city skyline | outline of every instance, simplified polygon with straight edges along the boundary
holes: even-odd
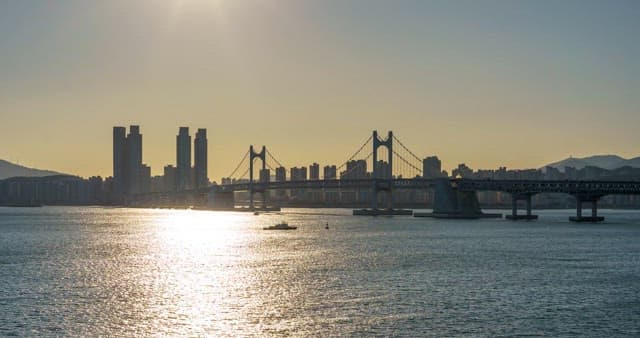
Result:
[[[266,145],[281,158],[293,160],[284,166],[340,164],[372,129],[396,131],[422,157],[437,155],[448,172],[462,162],[473,168],[535,168],[571,156],[578,157],[609,153],[629,157],[638,156],[640,89],[640,47],[635,43],[640,5],[634,2],[569,1],[560,3],[542,2],[407,2],[390,4],[376,1],[325,2],[291,1],[270,2],[170,0],[129,2],[121,1],[99,2],[65,1],[50,3],[27,1],[0,3],[0,69],[4,73],[0,82],[0,158],[25,165],[89,177],[94,175],[111,176],[111,132],[104,126],[139,125],[145,130],[143,162],[151,167],[153,176],[161,174],[165,164],[175,164],[175,129],[184,124],[208,129],[209,178],[216,181],[230,172],[249,145]]]

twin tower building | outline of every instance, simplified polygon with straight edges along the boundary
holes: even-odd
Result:
[[[206,129],[202,128],[198,129],[194,141],[194,159],[192,168],[191,153],[191,138],[188,127],[180,127],[176,140],[176,166],[170,165],[164,166],[164,177],[154,177],[153,179],[161,179],[161,184],[152,184],[151,170],[149,166],[142,163],[142,137],[139,126],[131,124],[128,135],[125,127],[115,126],[113,130],[113,190],[116,195],[131,195],[156,191],[175,191],[202,188],[209,185],[208,175],[207,140]]]

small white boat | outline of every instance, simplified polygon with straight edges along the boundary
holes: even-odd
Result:
[[[289,226],[286,222],[282,222],[275,225],[266,227],[263,227],[263,230],[294,230],[298,228],[295,226]]]

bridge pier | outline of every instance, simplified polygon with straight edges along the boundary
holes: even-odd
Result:
[[[598,216],[597,212],[598,210],[597,206],[597,202],[600,196],[576,196],[576,216],[569,217],[569,220],[573,222],[599,222],[604,221],[604,216]],[[582,216],[582,202],[590,202],[592,208],[591,212],[591,216]]]
[[[505,218],[511,220],[534,220],[538,219],[538,215],[532,215],[532,205],[531,201],[532,199],[532,194],[519,195],[514,193],[512,195],[512,215],[506,215]],[[518,209],[517,204],[519,200],[525,200],[526,206],[526,214],[522,215],[518,213]]]
[[[414,213],[414,217],[427,217],[436,218],[459,219],[499,218],[502,218],[502,214],[488,213],[483,213],[479,205],[476,191],[469,190],[461,191],[456,187],[452,187],[451,182],[445,178],[434,180],[435,196],[433,211],[430,213],[426,212]]]

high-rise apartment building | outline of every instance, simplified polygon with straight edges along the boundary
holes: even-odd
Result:
[[[195,179],[196,188],[207,187],[209,183],[207,170],[208,172],[207,144],[207,140],[206,129],[200,128],[197,132],[195,137],[194,144],[194,157]]]
[[[113,129],[113,193],[118,196],[121,195],[127,191],[126,186],[126,127],[114,126]]]
[[[282,167],[277,167],[275,170],[275,181],[279,182],[283,182],[286,181],[286,168],[281,166]]]
[[[319,167],[320,169],[319,164],[314,162],[313,164],[309,166],[309,179],[312,180],[319,180],[320,176],[319,177],[320,172]]]
[[[265,169],[261,169],[259,172],[259,182],[264,183],[266,183],[270,182],[270,169],[266,168]]]
[[[368,178],[369,175],[367,171],[367,164],[365,160],[352,160],[347,162],[345,171],[341,173],[341,179],[363,179]]]
[[[431,156],[423,159],[423,178],[433,178],[442,176],[441,167],[441,162],[437,156]]]
[[[125,136],[126,132],[126,127],[115,126],[113,129],[113,171],[114,193],[117,197],[125,194],[135,194],[143,192],[142,172],[143,168],[142,161],[142,137],[139,126],[135,125],[131,125],[129,129],[129,134]]]
[[[126,191],[130,194],[137,194],[142,192],[141,172],[142,170],[142,137],[139,126],[135,125],[131,125],[129,129],[129,133],[126,138],[125,155],[126,168],[125,179],[127,188]]]
[[[176,168],[172,165],[166,165],[164,168],[164,174],[163,179],[164,187],[164,191],[176,191],[177,189],[177,172]]]
[[[290,176],[290,180],[293,181],[302,181],[307,180],[307,168],[305,167],[299,167],[301,168],[296,167],[292,167],[291,169]]]
[[[323,168],[323,176],[325,180],[332,179],[336,179],[337,175],[337,169],[335,165],[331,165],[331,166],[328,165]]]
[[[176,150],[177,155],[176,164],[177,171],[176,174],[177,190],[184,190],[190,188],[191,175],[191,138],[188,127],[180,127],[177,137]]]

